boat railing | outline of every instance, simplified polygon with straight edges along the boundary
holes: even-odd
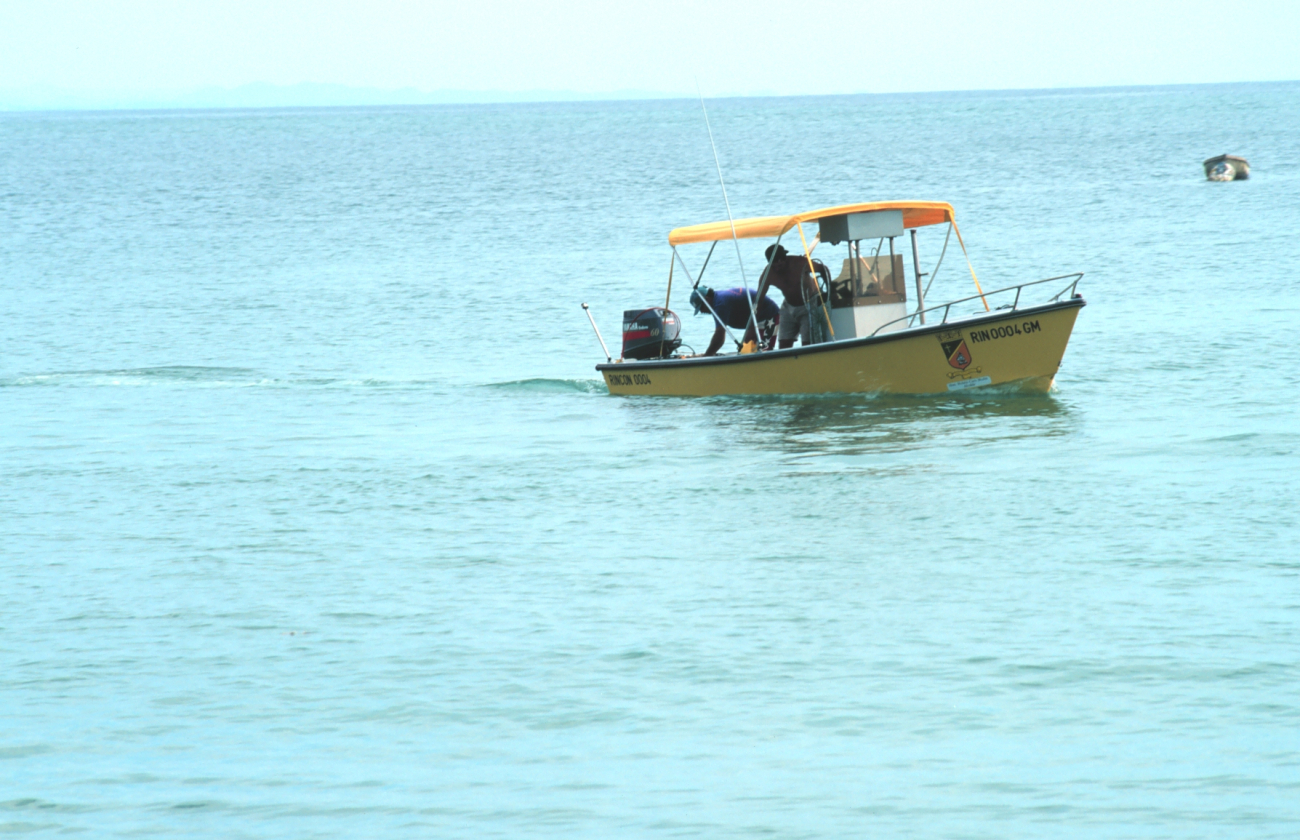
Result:
[[[977,300],[982,300],[987,307],[989,298],[1014,293],[1014,298],[1011,303],[991,308],[990,312],[1002,310],[1017,312],[1023,289],[1030,287],[1064,280],[1069,282],[1059,291],[1047,300],[1058,303],[1062,296],[1073,297],[1078,283],[1083,276],[1083,272],[1078,272],[1029,282],[963,298],[932,307],[924,308],[888,322],[875,329],[870,335],[875,336],[890,327],[901,322],[907,322],[903,329],[911,328],[919,317],[925,323],[924,315],[942,310],[944,314],[938,324],[948,323],[952,307]]]

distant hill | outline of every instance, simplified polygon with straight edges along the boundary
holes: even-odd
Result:
[[[0,111],[67,110],[309,107],[388,105],[452,104],[648,99],[677,98],[685,95],[658,91],[624,90],[596,93],[556,90],[504,91],[447,90],[423,91],[412,88],[389,90],[320,83],[302,83],[291,85],[253,83],[231,88],[208,87],[189,91],[161,91],[140,93],[71,91],[52,88],[33,88],[18,90],[0,90]]]

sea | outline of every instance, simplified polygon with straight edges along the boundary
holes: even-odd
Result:
[[[1294,838],[1300,830],[1300,82],[1141,88],[707,100],[717,165],[700,101],[0,114],[0,831],[13,836],[256,838],[706,837],[711,838]],[[582,303],[617,356],[623,310],[664,304],[682,314],[685,344],[701,351],[712,329],[691,311],[681,268],[668,298],[669,230],[682,225],[890,198],[951,201],[972,267],[987,290],[1080,271],[1084,307],[1051,393],[976,389],[955,394],[684,398],[610,397],[594,367],[605,358]],[[917,236],[931,304],[975,293],[963,250],[936,226]],[[755,282],[765,242],[720,243],[704,277],[717,288]],[[1208,183],[1201,160],[1227,151],[1250,159],[1249,181]],[[694,276],[708,247],[681,249]]]

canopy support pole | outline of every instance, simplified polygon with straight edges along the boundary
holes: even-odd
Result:
[[[709,251],[703,264],[700,273],[694,282],[693,289],[697,288],[700,282],[701,282],[717,243],[716,239],[711,244]],[[674,245],[674,251],[676,250]]]
[[[667,290],[664,309],[668,311],[671,298],[673,275],[676,259],[670,259],[670,272],[668,278]]]
[[[914,271],[917,295],[916,310],[919,315],[921,324],[925,325],[924,304],[924,299],[922,283],[923,274],[920,270],[916,228],[910,229],[914,266]]]
[[[702,301],[715,319],[716,323],[722,325],[728,336],[739,346],[741,342],[737,341],[730,329],[722,320],[705,297],[701,296]],[[673,246],[673,253],[678,263],[682,265],[684,271],[687,275],[688,279],[693,281],[693,289],[698,288],[699,282],[693,278],[688,268],[680,256],[675,246]]]
[[[801,239],[809,272],[811,277],[816,278],[816,271],[813,265],[811,254],[801,223],[796,223]],[[814,285],[817,289],[817,295],[826,319],[826,324],[831,340],[835,341],[833,327],[830,316],[825,300],[821,297],[819,284],[814,279]],[[813,249],[820,241],[820,232],[815,239]]]
[[[758,299],[761,300],[770,286],[770,274],[773,263],[777,255],[777,250],[784,234],[780,234],[777,238],[772,247],[772,254],[768,261],[764,270],[760,276],[757,294]]]
[[[990,311],[989,305],[985,297],[981,286],[975,273],[958,227],[953,219],[951,221],[952,229],[956,232],[959,243],[962,249],[977,290],[986,311]]]
[[[856,296],[861,285],[860,268],[860,241],[848,241],[849,261],[849,276],[851,296]]]
[[[945,235],[945,239],[940,256],[936,264],[934,272],[929,273],[930,280],[927,282],[925,291],[928,295],[929,288],[931,288],[938,271],[941,267],[951,235],[954,226],[950,223]]]

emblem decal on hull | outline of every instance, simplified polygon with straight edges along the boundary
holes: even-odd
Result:
[[[943,351],[949,365],[959,370],[964,370],[972,363],[971,354],[959,330],[950,332],[940,333],[938,337]]]

